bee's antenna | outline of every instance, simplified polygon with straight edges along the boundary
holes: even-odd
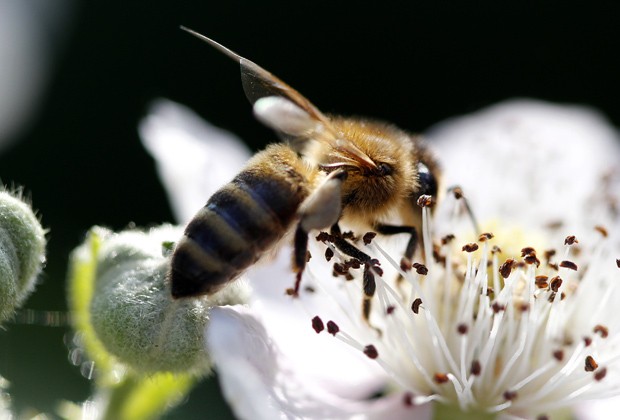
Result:
[[[242,57],[233,51],[228,48],[209,38],[193,30],[181,25],[180,29],[187,32],[203,41],[207,43],[216,49],[229,57],[238,63],[240,63]]]

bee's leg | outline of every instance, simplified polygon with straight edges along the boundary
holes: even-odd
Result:
[[[295,231],[293,261],[293,269],[296,274],[296,279],[294,288],[287,290],[287,294],[294,296],[298,295],[302,276],[308,259],[308,235],[310,231],[324,229],[336,223],[340,216],[341,212],[341,184],[346,179],[347,173],[343,171],[335,171],[330,173],[323,183],[301,204],[299,212],[300,219]]]
[[[398,234],[405,233],[410,235],[404,254],[404,259],[401,263],[401,268],[405,269],[404,265],[411,265],[411,262],[417,248],[419,239],[418,238],[417,230],[414,227],[410,226],[388,225],[384,224],[377,224],[374,228],[379,234],[386,235],[393,235]]]
[[[299,223],[296,229],[294,239],[293,269],[296,274],[295,284],[293,288],[287,289],[287,294],[293,296],[298,296],[299,290],[304,269],[308,260],[308,234],[302,227],[301,223]]]
[[[404,272],[410,270],[412,265],[412,260],[418,245],[419,240],[417,231],[414,227],[410,226],[389,225],[383,224],[377,224],[374,228],[379,234],[386,235],[392,235],[404,233],[409,234],[410,237],[405,250],[404,255],[400,263],[401,268]],[[396,285],[401,285],[404,279],[400,273],[396,279]]]
[[[370,325],[370,316],[372,299],[376,290],[376,286],[375,273],[381,276],[383,273],[378,260],[371,257],[343,238],[339,225],[336,223],[331,227],[329,240],[343,253],[352,257],[364,265],[363,276],[363,288],[364,296],[362,304],[362,314],[365,321]],[[375,328],[379,334],[382,332]]]

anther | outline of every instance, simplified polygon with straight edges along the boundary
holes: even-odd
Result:
[[[597,381],[601,381],[605,377],[607,372],[607,368],[603,367],[603,368],[598,369],[594,375],[595,380]]]
[[[517,396],[517,392],[515,391],[506,390],[503,394],[504,399],[508,401],[513,401]]]
[[[600,334],[601,337],[603,338],[607,338],[609,334],[608,328],[602,325],[599,324],[595,326],[593,330],[594,332]]]
[[[592,356],[587,356],[585,360],[585,371],[587,372],[591,372],[595,371],[598,367],[598,365],[597,363]]]
[[[606,228],[600,225],[597,225],[593,228],[597,231],[604,237],[606,237],[608,236],[608,232]]]
[[[335,336],[340,330],[338,325],[334,322],[330,320],[330,321],[327,322],[327,332],[332,335]]]
[[[564,359],[564,351],[560,349],[561,350],[554,350],[552,354],[555,359],[560,362]]]
[[[323,322],[319,316],[314,316],[316,317],[312,318],[312,327],[317,334],[323,331],[325,327],[324,326]]]
[[[550,286],[552,291],[556,293],[558,292],[563,282],[563,280],[558,276],[554,276],[550,281]]]
[[[362,239],[365,245],[366,245],[370,244],[377,234],[374,232],[367,232],[363,237]]]
[[[574,243],[578,243],[579,241],[577,240],[575,235],[570,235],[566,237],[564,243],[566,245],[573,245]]]
[[[428,273],[428,268],[423,264],[419,263],[415,263],[411,265],[413,266],[411,267],[415,268],[417,273],[421,275],[427,275]]]
[[[558,265],[561,267],[570,269],[576,271],[578,270],[578,266],[574,262],[566,260],[564,260]]]
[[[500,275],[506,280],[509,276],[515,264],[515,260],[511,258],[509,258],[500,266],[499,271]]]
[[[447,374],[445,373],[435,373],[433,378],[436,383],[439,384],[443,384],[449,381],[449,378]]]
[[[419,312],[420,305],[422,304],[422,299],[420,298],[416,298],[413,302],[411,306],[412,311],[416,314],[420,313]]]
[[[378,356],[378,352],[374,345],[368,345],[364,347],[363,353],[368,357],[371,359],[376,359]]]
[[[486,232],[479,235],[479,240],[480,242],[484,242],[493,238],[494,236],[493,234],[489,232]]]
[[[464,251],[470,253],[475,251],[479,249],[479,248],[478,244],[474,243],[468,243],[462,247],[462,251]]]
[[[473,360],[470,369],[470,373],[475,376],[479,376],[481,372],[482,368],[480,363],[479,360]]]

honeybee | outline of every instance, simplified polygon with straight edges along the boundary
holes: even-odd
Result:
[[[421,195],[437,196],[439,169],[434,158],[420,138],[386,123],[360,118],[347,118],[324,114],[298,92],[261,67],[212,40],[191,30],[181,27],[240,64],[243,88],[253,107],[254,114],[263,123],[277,132],[285,141],[270,145],[251,159],[237,176],[213,195],[190,222],[173,252],[169,274],[172,296],[178,298],[213,294],[235,279],[294,229],[293,267],[295,282],[288,294],[297,295],[307,259],[308,236],[313,231],[330,230],[322,234],[322,240],[330,242],[364,268],[364,317],[368,318],[375,285],[373,272],[377,270],[378,262],[362,251],[339,229],[341,221],[356,231],[371,230],[383,235],[408,234],[409,238],[403,257],[409,260],[413,257],[418,241],[417,231],[421,225],[421,210],[416,203]],[[388,225],[384,221],[395,213],[404,221],[402,225]]]

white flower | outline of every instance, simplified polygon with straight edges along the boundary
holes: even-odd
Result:
[[[218,369],[224,394],[240,418],[430,418],[433,408],[452,406],[451,410],[531,418],[588,401],[606,399],[620,394],[620,323],[614,308],[620,301],[620,284],[617,195],[620,180],[615,166],[620,156],[619,136],[596,113],[579,108],[562,107],[531,101],[512,101],[440,125],[428,133],[444,167],[445,185],[460,184],[484,231],[494,232],[495,238],[479,238],[463,210],[463,202],[450,194],[443,197],[432,219],[426,208],[424,252],[415,259],[425,264],[403,274],[405,282],[395,282],[404,245],[400,240],[379,238],[363,249],[380,259],[384,274],[376,273],[377,287],[369,326],[361,317],[361,281],[332,276],[332,263],[347,259],[338,255],[329,263],[321,256],[326,247],[311,240],[313,257],[302,282],[308,289],[297,300],[283,295],[294,279],[288,267],[291,250],[285,247],[276,258],[253,267],[246,276],[255,291],[252,307],[227,307],[214,310],[206,342]],[[232,177],[239,162],[229,163],[224,179]],[[178,202],[189,201],[178,189],[172,193]],[[166,160],[172,172],[178,163]],[[202,202],[214,191],[204,191]]]

